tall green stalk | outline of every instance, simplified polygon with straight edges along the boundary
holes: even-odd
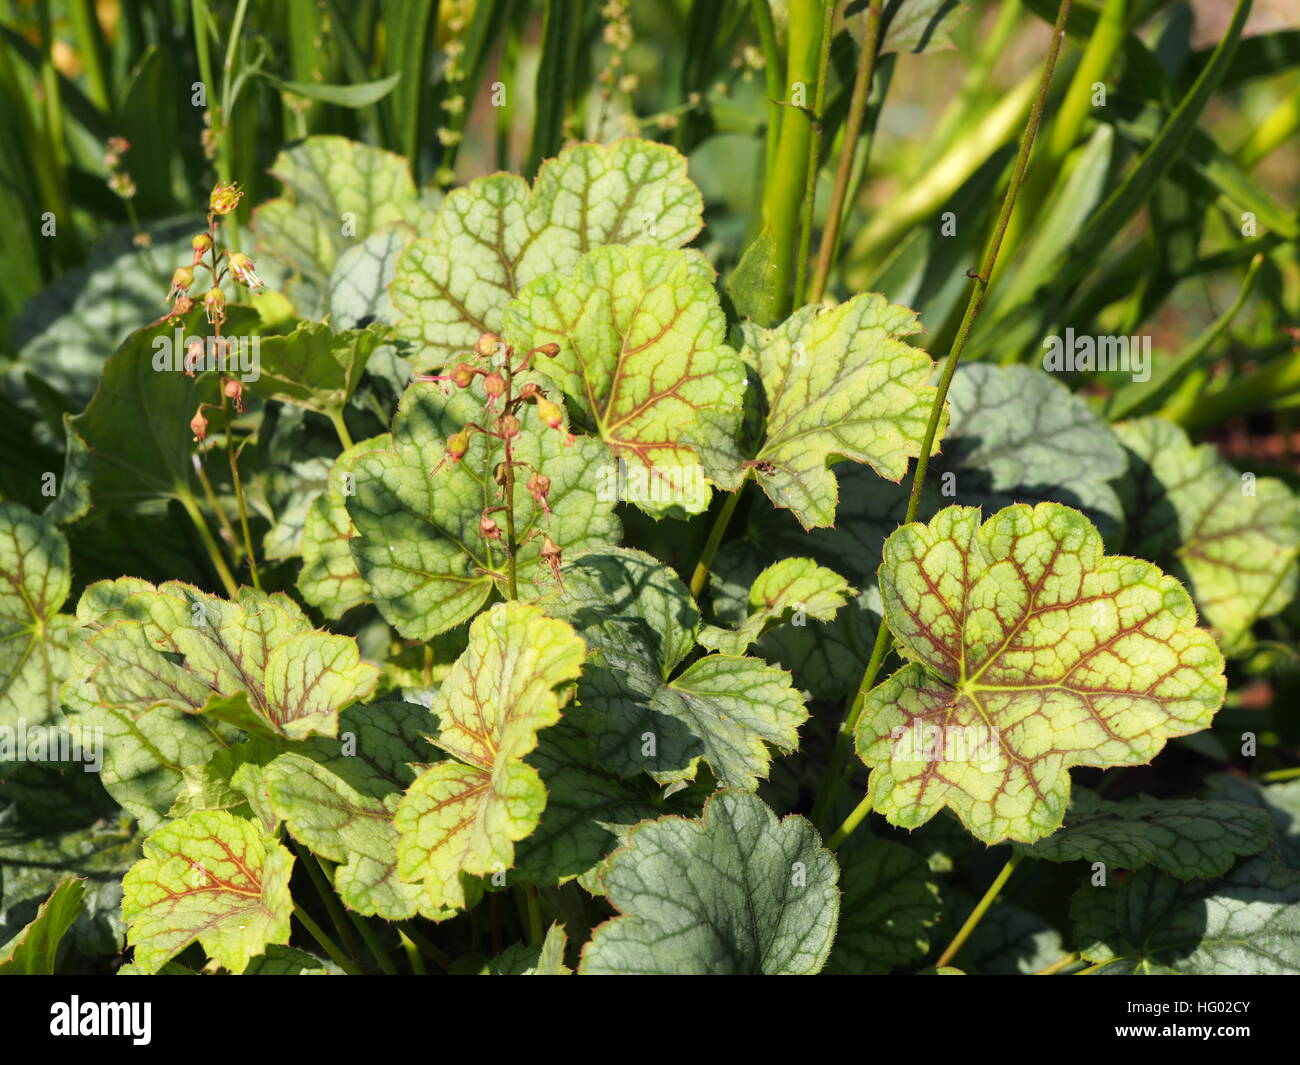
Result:
[[[832,0],[790,0],[787,36],[786,82],[783,87],[783,111],[776,159],[765,192],[763,206],[764,228],[773,241],[773,261],[774,315],[778,320],[790,314],[794,297],[795,261],[800,229],[801,208],[806,194],[810,144],[813,134],[813,112],[821,54],[820,45],[825,6]]]

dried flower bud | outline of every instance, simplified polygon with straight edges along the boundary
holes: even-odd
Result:
[[[455,385],[460,388],[467,388],[472,383],[473,379],[477,372],[475,368],[470,363],[462,362],[457,365],[449,376]]]
[[[171,286],[167,297],[170,302],[186,293],[193,283],[195,277],[191,267],[180,267],[174,271],[171,281]]]
[[[560,573],[560,569],[562,562],[562,549],[552,541],[549,535],[543,534],[543,544],[540,554],[542,559],[550,568],[557,582],[562,586],[562,581]]]
[[[543,511],[549,519],[550,511],[548,500],[548,495],[551,484],[550,478],[543,474],[534,472],[527,483],[527,490],[535,502]]]
[[[173,304],[173,308],[168,317],[177,316],[182,316],[187,314],[194,308],[194,301],[187,295],[179,295]]]
[[[501,374],[493,372],[485,376],[484,383],[484,388],[486,393],[490,400],[494,400],[504,394],[506,389],[506,382],[504,378]]]
[[[224,294],[220,287],[214,285],[204,296],[203,300],[208,323],[217,324],[224,321],[226,316],[225,311],[226,302]]]
[[[553,358],[557,357],[560,351],[559,343],[551,342],[533,349],[539,353],[549,358]]]
[[[493,480],[498,486],[505,487],[508,480],[508,465],[504,462],[500,462],[494,467],[493,476]]]
[[[206,440],[208,421],[204,415],[202,406],[200,406],[190,421],[189,426],[196,439],[201,443]]]
[[[226,378],[223,382],[223,391],[224,395],[233,401],[236,411],[240,413],[244,413],[243,394],[243,389],[242,382],[237,378]]]
[[[496,353],[499,346],[502,342],[501,338],[495,334],[489,332],[485,332],[480,335],[475,346],[475,351],[482,357],[490,357]]]
[[[500,530],[498,525],[490,516],[485,513],[481,517],[479,525],[479,532],[485,539],[496,540],[500,540]]]
[[[193,377],[197,368],[202,365],[205,353],[205,346],[202,340],[195,338],[187,344],[184,363],[184,372],[189,376]]]
[[[229,255],[229,268],[236,281],[251,289],[265,287],[265,283],[256,272],[254,261],[247,255],[236,252]]]
[[[507,413],[500,416],[494,424],[494,430],[499,437],[507,440],[519,436],[520,426],[519,420],[513,415]]]
[[[542,393],[541,389],[535,382],[528,382],[522,386],[519,395],[519,399],[526,402],[535,401]]]
[[[227,215],[234,211],[242,198],[243,192],[242,188],[235,182],[219,183],[214,187],[210,196],[209,207],[210,213],[217,215]]]

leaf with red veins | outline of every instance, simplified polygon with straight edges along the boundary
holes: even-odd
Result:
[[[726,343],[726,321],[714,288],[713,270],[698,252],[642,247],[603,247],[585,255],[571,275],[549,274],[525,288],[505,312],[505,338],[520,351],[555,342],[560,350],[554,359],[543,359],[539,368],[558,384],[594,431],[626,466],[626,498],[651,514],[698,513],[707,508],[711,494],[707,481],[729,489],[739,485],[745,462],[737,445],[747,380],[741,357]]]
[[[767,407],[764,441],[753,460],[757,479],[775,506],[789,509],[805,529],[834,526],[840,487],[830,465],[845,460],[869,465],[880,476],[897,483],[906,473],[909,461],[918,456],[937,390],[929,381],[934,366],[928,354],[904,341],[919,330],[916,313],[873,294],[863,294],[834,307],[807,306],[771,330],[745,324],[745,356],[762,379]],[[945,413],[935,440],[935,450],[943,436]]]
[[[239,728],[296,740],[312,734],[335,735],[339,711],[375,692],[379,669],[361,660],[355,639],[316,630],[299,607],[283,593],[267,594],[244,587],[232,602],[178,581],[155,586],[144,581],[124,578],[89,585],[78,606],[72,684],[80,701],[124,712],[135,719],[160,706],[190,714],[207,713]]]
[[[213,960],[238,975],[253,957],[263,954],[269,944],[288,944],[293,903],[288,886],[294,860],[289,851],[252,820],[241,819],[223,810],[202,811],[172,822],[152,834],[144,843],[145,856],[124,877],[122,912],[128,926],[127,941],[135,950],[135,965],[151,975],[196,940]]]
[[[856,732],[858,754],[871,769],[872,805],[893,824],[914,829],[948,805],[975,836],[990,844],[1009,839],[1031,842],[1051,834],[1062,822],[1070,795],[1069,767],[1148,764],[1170,738],[1206,729],[1225,699],[1224,658],[1209,633],[1199,628],[1191,598],[1178,581],[1142,559],[1105,555],[1100,534],[1082,514],[1058,503],[1006,507],[982,524],[976,508],[947,507],[928,523],[903,525],[886,540],[880,581],[887,621],[909,663],[869,693]]]

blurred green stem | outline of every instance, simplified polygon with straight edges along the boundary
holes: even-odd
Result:
[[[776,160],[764,195],[763,212],[764,226],[773,241],[774,267],[773,273],[774,315],[777,319],[786,317],[791,309],[794,292],[795,260],[800,227],[800,209],[805,197],[810,142],[813,134],[813,118],[808,94],[816,92],[824,5],[832,0],[790,0],[787,36],[787,79],[782,88],[783,111]]]
[[[807,291],[807,276],[815,208],[817,179],[820,168],[821,144],[825,103],[825,93],[828,74],[835,5],[834,0],[824,0],[822,26],[820,32],[820,44],[805,179],[796,263],[795,306],[805,305]]]
[[[836,174],[834,188],[821,238],[817,263],[808,297],[808,302],[817,303],[823,298],[838,240],[838,236],[866,108],[867,97],[872,83],[878,46],[881,17],[881,0],[870,0],[862,44]]]

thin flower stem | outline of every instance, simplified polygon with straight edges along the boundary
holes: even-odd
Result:
[[[1071,952],[1051,964],[1036,972],[1034,975],[1054,975],[1080,961],[1080,955],[1076,952]]]
[[[530,941],[532,945],[541,945],[544,936],[540,906],[539,890],[536,885],[528,884],[525,888]]]
[[[240,545],[237,536],[224,510],[220,505],[206,471],[202,453],[196,452],[193,457],[193,465],[209,505],[213,510],[222,528],[228,547],[236,557],[237,564]]]
[[[952,941],[940,956],[936,963],[937,968],[949,965],[982,919],[1021,860],[1023,855],[1017,850],[1011,856]]]
[[[426,975],[427,971],[423,957],[418,947],[399,926],[398,933],[412,971],[413,975]]]
[[[972,287],[966,308],[943,369],[916,464],[904,524],[915,521],[930,456],[933,450],[949,387],[972,328],[983,305],[1010,217],[1023,182],[1064,36],[1072,0],[1062,0],[1028,121],[994,230],[989,239],[978,272],[972,275]],[[824,812],[830,809],[847,776],[842,774],[842,767],[850,751],[852,736],[866,699],[883,663],[891,636],[886,619],[882,617],[872,654],[849,710],[841,725],[829,766],[822,782],[823,793],[814,807]]]
[[[809,257],[815,208],[817,179],[820,168],[820,154],[823,129],[822,125],[832,37],[835,0],[824,0],[819,56],[808,152],[796,269],[795,306],[802,306],[806,300]]]
[[[1293,767],[1291,768],[1272,771],[1262,774],[1262,779],[1267,782],[1272,783],[1292,780],[1300,777],[1300,767]]]
[[[453,959],[415,928],[411,921],[397,922],[398,928],[418,947],[421,953],[445,970],[449,969],[453,962]]]
[[[518,599],[517,572],[517,562],[516,557],[518,546],[516,535],[514,496],[515,478],[512,440],[507,436],[504,442],[505,459],[504,496],[507,541],[506,545],[508,586],[511,600]],[[505,382],[503,410],[510,412],[513,396],[513,380],[511,368],[507,359],[502,372]]]
[[[363,916],[348,909],[347,914],[360,933],[367,947],[379,966],[384,975],[400,975],[396,965],[380,943],[373,930]]]
[[[865,31],[839,158],[833,192],[821,238],[817,262],[808,296],[808,303],[819,303],[823,297],[834,257],[857,147],[865,115],[866,105],[873,77],[878,46],[881,17],[881,0],[871,0],[867,13]]]
[[[712,564],[749,477],[749,470],[736,491],[727,494],[715,520],[691,579],[690,590],[692,597],[698,600],[705,586]]]
[[[1072,975],[1089,975],[1098,971],[1111,962],[1099,962],[1080,970]]]
[[[299,904],[294,902],[293,912],[303,926],[333,961],[349,975],[363,975],[361,971],[342,951],[336,944]]]
[[[188,491],[178,495],[178,500],[194,525],[219,577],[229,597],[233,598],[237,594],[238,585],[225,560],[216,541],[206,523],[201,511],[193,497]]]
[[[245,550],[252,583],[255,589],[261,590],[260,578],[253,548],[242,483],[238,467],[238,459],[229,411],[229,401],[223,390],[221,407],[231,475],[242,529]]]
[[[765,89],[768,97],[765,148],[764,182],[769,183],[776,160],[781,121],[781,101],[784,97],[784,57],[778,46],[773,18],[768,0],[751,0],[751,8],[764,60]]]
[[[345,423],[342,411],[336,410],[331,410],[329,416],[338,437],[345,450],[353,447],[354,443]]]
[[[301,864],[306,870],[347,952],[355,959],[360,953],[359,946],[353,937],[344,914],[343,908],[334,891],[320,861],[315,854],[295,840],[291,840],[291,845],[298,856]]]

